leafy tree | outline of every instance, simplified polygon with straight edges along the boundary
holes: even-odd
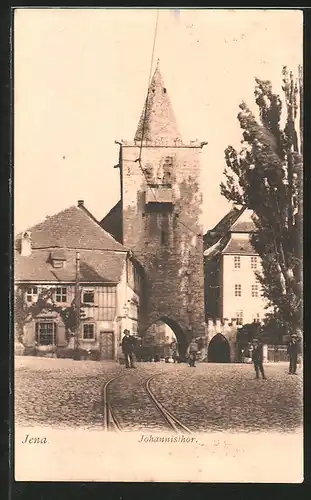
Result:
[[[297,80],[284,66],[282,88],[286,115],[285,124],[282,128],[282,117],[283,103],[279,95],[273,93],[271,82],[255,78],[255,101],[259,110],[259,121],[254,115],[245,102],[241,102],[238,117],[243,134],[242,147],[239,152],[230,145],[225,151],[226,167],[224,173],[226,180],[220,184],[221,192],[228,200],[240,205],[245,205],[254,212],[254,223],[257,231],[251,236],[252,244],[262,260],[262,272],[257,274],[258,279],[262,286],[263,294],[268,300],[268,307],[273,311],[267,317],[267,321],[272,318],[284,324],[289,330],[301,327],[302,317],[302,257],[301,253],[302,207],[302,72],[300,67]]]
[[[55,312],[59,314],[65,326],[67,338],[68,339],[70,335],[74,335],[78,325],[76,297],[74,298],[69,306],[61,306],[54,301],[54,293],[55,289],[51,287],[41,288],[36,302],[29,304],[25,301],[25,293],[22,287],[18,287],[15,297],[15,313],[16,337],[17,341],[23,344],[24,336],[24,326],[30,322],[43,312]],[[85,308],[90,307],[90,304],[81,303],[81,307]]]

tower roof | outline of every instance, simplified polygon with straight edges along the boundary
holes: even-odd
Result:
[[[172,107],[158,64],[152,78],[148,92],[148,96],[140,118],[134,140],[137,141],[145,141],[154,142],[163,140],[171,142],[181,141],[181,137],[178,128],[174,113]]]

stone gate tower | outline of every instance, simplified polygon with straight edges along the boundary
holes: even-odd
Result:
[[[202,228],[199,221],[202,203],[200,176],[200,152],[205,143],[195,141],[185,145],[181,138],[167,91],[158,66],[157,66],[150,85],[147,104],[142,113],[133,142],[122,141],[120,146],[122,232],[122,241],[125,246],[131,249],[145,270],[145,289],[141,306],[141,318],[140,331],[142,335],[151,324],[158,320],[163,320],[172,328],[178,339],[182,351],[193,336],[204,335],[204,298],[203,245]]]

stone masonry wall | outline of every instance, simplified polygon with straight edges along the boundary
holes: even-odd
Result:
[[[137,147],[122,145],[122,178],[123,244],[131,249],[144,267],[146,275],[145,284],[144,303],[141,310],[141,332],[145,330],[154,322],[161,318],[169,319],[167,322],[179,337],[183,336],[188,342],[192,336],[204,335],[204,290],[202,229],[200,223],[202,196],[200,188],[200,165],[199,158],[201,146],[184,147],[153,146],[143,147],[141,165],[145,172],[145,176],[136,160],[139,156],[138,142]],[[162,183],[165,176],[168,158],[171,165],[170,169],[174,205],[171,213],[163,206],[149,212],[145,202],[145,193],[148,189],[146,178],[153,184]]]
[[[230,361],[234,363],[237,359],[237,354],[236,343],[238,326],[234,320],[230,324],[228,319],[222,322],[219,318],[214,321],[212,319],[208,319],[207,324],[206,334],[207,340],[207,347],[212,339],[216,334],[221,333],[228,341],[230,349]]]

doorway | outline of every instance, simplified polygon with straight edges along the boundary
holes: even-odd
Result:
[[[100,334],[100,359],[103,360],[113,360],[114,358],[115,353],[114,342],[115,339],[114,332],[110,331],[101,331]]]
[[[228,340],[220,333],[217,333],[212,339],[209,344],[208,349],[208,362],[217,363],[230,363],[230,348]]]

